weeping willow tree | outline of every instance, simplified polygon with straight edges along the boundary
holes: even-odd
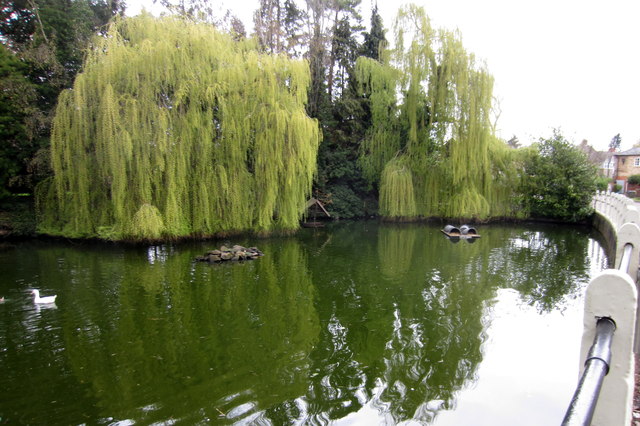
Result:
[[[97,40],[72,88],[60,96],[54,123],[51,142],[52,165],[55,175],[39,189],[40,232],[57,235],[119,239],[148,239],[201,236],[243,231],[268,232],[296,229],[308,197],[316,167],[316,155],[321,136],[317,122],[306,115],[305,106],[310,78],[307,64],[278,55],[261,55],[249,41],[239,42],[207,25],[191,23],[175,18],[156,19],[147,14],[134,18],[120,19],[111,24],[107,35]]]
[[[492,134],[490,119],[492,101],[493,79],[484,66],[463,48],[460,33],[433,29],[423,9],[412,5],[400,10],[395,26],[395,47],[378,61],[368,58],[358,58],[356,74],[362,94],[370,99],[373,123],[362,146],[360,162],[365,175],[380,188],[380,213],[387,218],[403,220],[420,217],[436,216],[454,218],[487,218],[491,216],[511,216],[515,214],[513,196],[514,178],[517,174],[511,151]]]

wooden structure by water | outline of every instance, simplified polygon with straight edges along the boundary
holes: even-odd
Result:
[[[306,220],[300,224],[307,228],[316,228],[325,226],[325,221],[319,221],[318,217],[326,219],[330,219],[331,217],[327,210],[326,210],[321,202],[315,198],[311,198],[307,203],[306,208]],[[308,220],[311,215],[312,220]]]
[[[440,230],[449,238],[464,239],[468,239],[472,240],[480,237],[475,228],[471,227],[467,225],[463,225],[459,228],[451,225],[446,225],[444,229]]]

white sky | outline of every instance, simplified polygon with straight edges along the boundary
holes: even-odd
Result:
[[[538,0],[534,3],[509,0],[415,0],[415,4],[423,6],[436,28],[460,29],[466,49],[485,61],[495,80],[494,95],[499,99],[502,112],[498,125],[498,135],[506,140],[515,134],[524,145],[541,137],[550,137],[553,128],[559,128],[566,138],[575,143],[587,139],[596,149],[605,150],[615,134],[621,133],[623,151],[640,140],[640,0]],[[252,27],[252,14],[257,8],[258,0],[228,0],[224,3],[217,1],[224,10],[229,9],[240,18],[248,29]],[[392,26],[398,7],[405,3],[394,0],[377,0],[389,40]],[[152,0],[128,0],[128,14],[134,15],[143,6],[152,10]],[[362,0],[363,24],[369,25],[371,0]]]

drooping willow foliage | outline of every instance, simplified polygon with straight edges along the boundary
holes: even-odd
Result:
[[[390,160],[386,165],[382,173],[382,180],[384,184],[380,189],[380,215],[387,217],[403,217],[410,218],[416,216],[418,212],[416,206],[415,193],[410,165],[405,156]]]
[[[39,190],[40,230],[45,233],[75,237],[95,236],[114,239],[148,239],[211,235],[242,231],[266,232],[296,229],[307,200],[316,168],[316,155],[321,136],[317,122],[306,115],[304,107],[310,78],[307,64],[278,55],[261,55],[249,41],[239,42],[207,25],[191,23],[177,18],[157,19],[147,15],[112,22],[107,35],[97,40],[72,88],[61,95],[56,113],[51,142],[52,165],[56,175]]]
[[[356,72],[362,94],[370,99],[373,126],[363,144],[360,161],[366,176],[380,187],[380,213],[388,218],[405,220],[418,217],[483,218],[514,215],[517,204],[513,202],[516,168],[515,154],[493,135],[490,120],[492,101],[493,79],[484,66],[464,50],[459,33],[433,29],[423,10],[414,6],[408,6],[400,10],[395,26],[395,48],[379,61],[359,57]]]

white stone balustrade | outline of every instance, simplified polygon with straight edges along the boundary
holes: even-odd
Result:
[[[634,201],[624,195],[610,192],[597,192],[593,201],[593,206],[597,213],[606,218],[611,224],[614,230],[618,230],[624,223],[633,223],[640,224],[640,212]]]
[[[595,222],[599,228],[611,227],[600,231],[615,236],[615,267],[620,265],[625,247],[629,243],[632,247],[628,270],[610,269],[603,271],[593,278],[587,289],[585,300],[584,327],[581,351],[581,376],[584,368],[584,363],[594,338],[598,318],[605,317],[613,319],[616,324],[616,328],[611,347],[612,356],[609,373],[604,380],[591,425],[626,426],[631,424],[634,384],[634,348],[638,343],[636,326],[638,315],[638,298],[637,281],[640,256],[640,212],[634,201],[621,194],[606,192],[598,192],[593,199],[594,213],[602,219]]]

